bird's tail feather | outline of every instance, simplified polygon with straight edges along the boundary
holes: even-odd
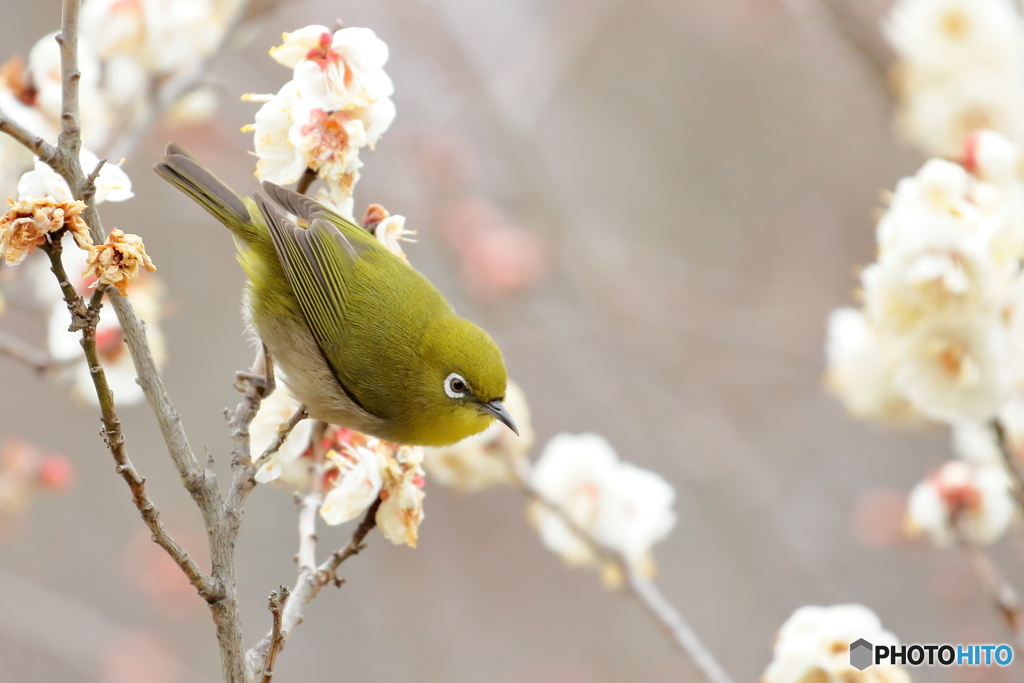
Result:
[[[226,226],[245,243],[251,246],[256,242],[267,242],[269,238],[264,227],[254,223],[246,202],[185,149],[173,142],[168,144],[162,161],[154,166],[156,173],[194,200]]]

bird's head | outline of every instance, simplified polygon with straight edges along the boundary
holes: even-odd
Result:
[[[419,443],[438,446],[451,444],[484,430],[497,419],[518,435],[518,429],[503,403],[507,385],[507,374],[500,349],[486,332],[468,320],[452,315],[437,320],[428,328],[417,350],[422,359],[420,376],[415,379],[415,389],[420,407],[416,414]]]

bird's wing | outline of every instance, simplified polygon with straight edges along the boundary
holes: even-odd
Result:
[[[365,411],[366,407],[351,389],[357,382],[356,378],[346,376],[343,361],[345,349],[347,300],[349,292],[345,274],[352,270],[367,246],[355,246],[334,225],[323,219],[314,217],[308,229],[300,227],[280,213],[261,196],[257,195],[256,202],[267,224],[282,266],[306,320],[323,356],[339,384],[351,400]]]

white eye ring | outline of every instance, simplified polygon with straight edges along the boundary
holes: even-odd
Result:
[[[462,376],[453,372],[445,379],[443,384],[446,395],[453,399],[463,398],[466,394],[468,384]]]

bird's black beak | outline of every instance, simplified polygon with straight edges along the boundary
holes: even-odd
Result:
[[[485,412],[491,415],[504,424],[519,437],[519,432],[511,415],[500,400],[494,400],[487,403],[481,403],[480,408]]]

